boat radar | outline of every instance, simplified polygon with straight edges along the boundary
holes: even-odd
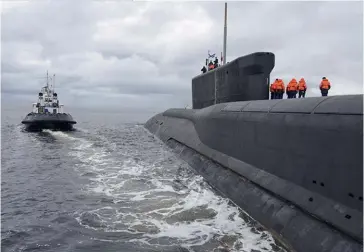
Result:
[[[43,129],[59,130],[64,131],[73,130],[73,125],[77,123],[70,114],[62,112],[64,105],[60,104],[59,102],[57,93],[55,91],[55,73],[52,78],[48,76],[48,72],[47,70],[46,82],[46,86],[42,87],[41,91],[38,95],[38,99],[37,103],[33,103],[33,107],[32,112],[27,115],[22,122],[26,127],[27,130],[32,131],[40,131]],[[48,84],[50,79],[52,81],[52,85]]]

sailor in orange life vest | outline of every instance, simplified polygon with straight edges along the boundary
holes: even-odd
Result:
[[[320,85],[320,88],[322,96],[326,96],[328,95],[328,91],[331,87],[331,85],[327,78],[326,77],[323,77]]]
[[[289,83],[286,90],[288,99],[295,98],[296,98],[298,85],[297,86],[297,82],[295,78],[293,78]]]
[[[275,91],[276,90],[275,94],[276,98],[274,99],[283,99],[284,89],[284,84],[282,79],[276,79],[276,87]]]
[[[276,94],[276,88],[278,79],[276,79],[270,86],[271,100],[276,99],[277,99]]]
[[[303,97],[304,99],[305,95],[307,88],[306,83],[304,79],[305,78],[301,78],[299,81],[298,86],[299,98]]]

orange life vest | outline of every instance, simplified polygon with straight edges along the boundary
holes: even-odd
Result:
[[[280,92],[282,92],[283,91],[284,93],[284,85],[283,81],[280,79],[279,79],[276,85],[276,90]]]
[[[329,81],[327,80],[329,79],[324,79],[321,81],[320,88],[321,89],[326,89],[326,90],[330,89],[331,85]]]
[[[297,91],[297,83],[296,79],[292,79],[287,86],[287,91]]]
[[[305,91],[307,89],[305,81],[303,78],[301,78],[298,84],[298,90],[303,91]]]
[[[270,86],[270,92],[276,92],[277,86],[277,81],[274,81]]]

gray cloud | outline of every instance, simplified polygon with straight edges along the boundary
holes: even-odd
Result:
[[[20,103],[30,107],[42,85],[39,78],[44,76],[46,70],[56,74],[56,85],[61,101],[69,110],[83,108],[114,111],[128,110],[157,112],[172,107],[191,105],[191,79],[199,73],[208,50],[221,54],[223,37],[223,2],[187,2],[183,3],[102,1],[34,1],[27,2],[4,2],[2,13],[2,61],[1,65],[3,101]],[[292,77],[305,77],[309,87],[308,96],[320,95],[317,87],[322,76],[327,76],[332,83],[331,94],[362,93],[363,49],[363,23],[362,2],[234,2],[228,3],[228,60],[257,51],[273,51],[276,55],[276,65],[271,78],[280,77],[287,83]]]

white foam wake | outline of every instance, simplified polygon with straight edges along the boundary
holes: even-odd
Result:
[[[170,152],[162,148],[160,143],[149,137],[143,129],[138,127],[119,135],[123,144],[119,151],[116,145],[117,137],[113,138],[116,143],[112,143],[105,137],[100,137],[104,144],[95,147],[93,141],[82,138],[77,139],[65,133],[51,133],[58,137],[63,137],[73,141],[73,145],[69,154],[80,161],[76,168],[80,175],[91,174],[89,181],[85,188],[85,193],[104,199],[104,203],[98,208],[76,213],[76,219],[85,227],[107,232],[126,232],[131,234],[130,242],[142,243],[147,245],[170,246],[177,244],[190,250],[195,246],[203,246],[209,248],[224,248],[230,251],[244,251],[259,250],[272,251],[273,238],[268,232],[256,230],[251,224],[245,222],[241,215],[241,211],[226,199],[217,195],[213,191],[204,181],[202,177],[194,174],[188,166],[179,160]],[[110,242],[117,242],[119,239],[111,239]]]

